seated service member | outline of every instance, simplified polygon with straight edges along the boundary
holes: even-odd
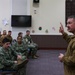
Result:
[[[16,38],[18,39],[17,40],[15,44],[13,44],[13,48],[17,54],[22,55],[24,58],[26,56],[27,58],[28,52],[27,48],[28,50],[28,48],[24,43],[22,40],[22,37],[20,36]]]
[[[11,35],[12,33],[12,31],[9,30],[7,36],[6,36],[10,41],[11,44],[13,39]]]
[[[3,30],[3,33],[0,38],[0,46],[2,46],[2,41],[7,35],[7,31],[5,30]]]
[[[2,41],[3,45],[1,49],[0,50],[0,70],[17,70],[18,71],[19,69],[19,75],[23,75],[24,75],[24,71],[23,74],[21,74],[21,68],[23,71],[22,67],[23,69],[25,64],[23,63],[18,64],[18,63],[17,59],[21,59],[22,61],[22,57],[19,55],[17,55],[15,51],[11,49],[13,48],[10,47],[10,40],[6,38],[5,37]],[[29,60],[25,61],[28,62],[28,61]]]
[[[32,58],[37,58],[38,56],[36,54],[38,49],[38,45],[32,41],[32,39],[30,35],[30,31],[28,30],[27,29],[26,34],[23,38],[23,40],[27,45],[30,50],[31,48],[31,54]]]
[[[23,34],[24,33],[20,32],[18,33],[18,37],[22,37],[23,39]]]

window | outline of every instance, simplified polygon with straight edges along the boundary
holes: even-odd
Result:
[[[73,15],[75,15],[75,0],[66,0],[65,5],[66,3],[65,8],[66,6],[65,11],[66,11],[65,15],[66,19],[65,17],[66,22],[65,20],[66,23],[68,16]]]

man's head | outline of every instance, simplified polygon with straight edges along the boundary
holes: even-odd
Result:
[[[6,38],[5,37],[2,41],[3,47],[7,49],[10,45],[10,40]]]
[[[19,44],[22,43],[22,37],[20,35],[18,38],[17,36],[17,41]]]
[[[22,34],[24,33],[20,32],[19,31],[18,36],[22,37],[24,35]]]
[[[12,36],[11,35],[12,31],[9,30],[8,33],[8,35]]]
[[[67,20],[67,30],[70,32],[75,34],[75,16],[69,16]]]
[[[5,30],[3,30],[3,35],[6,35],[7,33],[7,31]]]
[[[28,29],[26,32],[26,35],[30,35],[30,31]]]

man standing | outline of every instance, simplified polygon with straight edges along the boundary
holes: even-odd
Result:
[[[59,58],[60,62],[62,62],[64,65],[64,69],[65,75],[75,75],[75,21],[75,16],[70,16],[69,18],[68,16],[67,25],[67,30],[72,33],[74,34],[74,35],[70,36],[72,35],[69,36],[65,31],[64,33],[64,29],[63,26],[60,22],[61,26],[59,30],[59,32],[61,32],[63,36],[63,38],[67,41],[68,45],[67,50],[65,54],[65,55],[61,53],[60,54],[58,58]]]

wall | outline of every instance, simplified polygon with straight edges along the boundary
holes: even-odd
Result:
[[[8,30],[9,28],[9,26],[7,25],[10,25],[10,21],[11,11],[11,0],[0,0],[0,30],[2,31],[4,29]],[[8,23],[6,26],[3,22],[5,21],[3,20],[7,20]]]
[[[45,33],[46,30],[47,28],[49,33],[47,34],[52,35],[58,35],[59,34],[60,36],[59,31],[60,23],[61,21],[65,28],[65,0],[40,0],[39,4],[37,4],[33,3],[33,0],[29,0],[32,2],[30,2],[31,4],[30,8],[31,6],[30,10],[31,8],[31,14],[33,18],[33,23],[31,31],[34,30],[35,32],[35,34],[45,34]],[[42,28],[42,30],[37,29],[41,26]],[[36,10],[36,15],[35,13]],[[65,29],[66,31],[66,28]]]
[[[63,49],[63,50],[67,48],[68,43],[66,42],[65,41],[61,35],[31,35],[32,38],[34,42],[38,44],[39,49],[46,49],[46,50],[50,49],[48,50],[53,49],[60,49],[58,50],[62,49]]]
[[[0,31],[3,31],[4,29],[8,31],[8,30],[12,30],[13,33],[12,34],[13,38],[16,38],[19,31],[21,31],[25,34],[26,29],[30,29],[28,28],[21,28],[11,27],[11,15],[29,15],[30,13],[30,1],[28,0],[0,0]],[[3,23],[8,22],[5,24]]]
[[[30,6],[29,8],[30,4],[29,0],[12,0],[12,15],[29,15],[30,13]],[[12,38],[16,38],[19,31],[20,33],[20,31],[23,32],[24,36],[25,34],[26,29],[31,29],[29,28],[25,27],[27,28],[22,27],[18,28],[19,27],[12,27],[12,32],[13,30],[12,36],[15,36]]]
[[[21,31],[25,34],[26,29],[30,29],[31,30],[31,34],[36,35],[40,35],[38,34],[43,35],[44,33],[44,35],[48,34],[46,35],[60,35],[59,30],[60,23],[61,21],[64,26],[66,31],[65,22],[65,0],[55,0],[57,1],[53,0],[40,0],[40,3],[39,4],[35,4],[34,5],[33,0],[0,0],[0,30],[2,31],[4,29],[8,30],[12,30],[13,33],[12,34],[13,38],[16,38],[18,32]],[[22,15],[31,14],[32,16],[32,27],[30,28],[15,28],[13,27],[12,29],[11,24],[11,15],[17,15],[15,14]],[[7,20],[7,25],[3,25],[2,21],[4,20]],[[42,28],[42,30],[37,29],[41,26]],[[48,32],[48,33],[45,32],[47,28]],[[33,29],[35,33],[32,33]]]

